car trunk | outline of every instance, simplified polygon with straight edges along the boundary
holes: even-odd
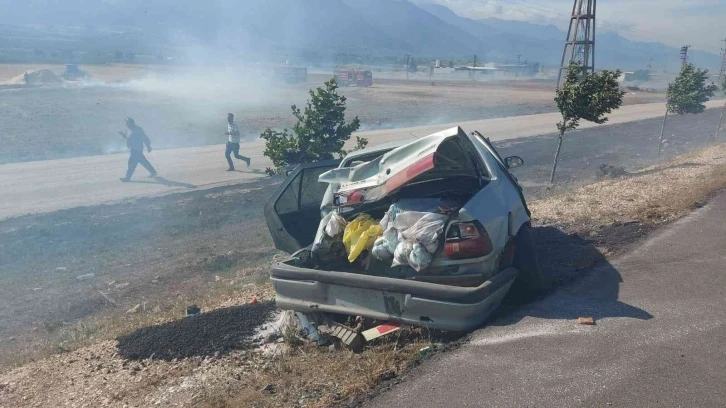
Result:
[[[349,207],[347,212],[341,212],[342,217],[350,222],[360,214],[367,214],[379,222],[394,203],[404,211],[435,212],[439,207],[460,208],[477,192],[482,188],[482,181],[474,177],[454,177],[452,178],[429,179],[405,185],[395,193],[374,202],[360,204],[354,207]],[[392,266],[390,261],[378,260],[367,251],[355,262],[351,263],[346,259],[339,259],[335,261],[322,261],[316,257],[298,254],[299,258],[297,266],[319,270],[336,271],[423,281],[447,282],[454,285],[476,286],[484,282],[483,276],[464,276],[445,278],[447,267],[445,263],[436,263],[437,258],[446,258],[440,243],[433,257],[432,266],[417,272],[409,265]],[[448,215],[449,220],[456,219],[456,211]],[[439,243],[443,242],[443,237],[446,233],[448,221]],[[323,232],[319,230],[318,235]]]

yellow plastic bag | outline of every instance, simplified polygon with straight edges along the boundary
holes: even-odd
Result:
[[[362,232],[361,227],[364,222],[372,219],[368,214],[363,213],[357,217],[345,227],[343,238],[343,242],[348,253],[350,251],[353,235],[357,233],[359,237]]]
[[[364,249],[371,250],[375,241],[383,232],[381,226],[366,213],[360,215],[347,225],[344,232],[343,241],[348,257],[349,262],[354,262]]]
[[[348,259],[351,263],[355,261],[357,257],[361,254],[364,249],[368,249],[370,251],[372,248],[376,239],[382,235],[383,231],[379,223],[374,223],[361,234],[358,240],[353,244],[349,253]]]

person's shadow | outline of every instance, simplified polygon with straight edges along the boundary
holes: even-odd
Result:
[[[160,184],[169,187],[176,187],[194,189],[199,186],[193,184],[169,180],[165,178],[160,176],[156,176],[148,180],[130,180],[129,183],[152,184]]]
[[[593,317],[596,321],[607,317],[621,317],[645,320],[653,318],[651,314],[637,307],[619,301],[619,288],[623,280],[618,270],[587,240],[575,235],[570,235],[555,227],[536,227],[532,230],[541,270],[549,289],[528,304],[513,295],[506,298],[502,306],[488,324],[495,326],[510,325],[516,323],[527,316],[549,319],[576,319],[580,317]]]

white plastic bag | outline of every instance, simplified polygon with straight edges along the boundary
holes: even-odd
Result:
[[[326,225],[325,229],[325,233],[330,237],[336,237],[344,232],[347,222],[336,212],[332,212],[330,218]]]
[[[409,256],[413,248],[413,243],[406,241],[401,241],[397,246],[394,253],[394,258],[392,264],[393,267],[397,266],[406,265],[409,263]]]
[[[397,205],[393,204],[389,207],[389,209],[381,220],[380,223],[384,231],[390,227],[392,226],[392,224],[396,217],[396,206]]]
[[[389,249],[389,244],[385,237],[379,237],[374,243],[374,245],[371,251],[374,257],[382,261],[390,261],[393,257],[393,253]]]
[[[437,252],[439,246],[439,242],[438,239],[424,245],[424,247],[429,253],[433,254]]]
[[[399,242],[398,233],[396,229],[391,226],[384,231],[383,237],[386,241],[388,245],[388,249],[391,254],[393,254]]]
[[[438,247],[438,240],[443,231],[448,216],[434,213],[426,213],[421,217],[409,228],[403,231],[402,232],[404,238],[409,241],[420,243],[431,253],[435,252]]]
[[[412,227],[415,223],[428,214],[432,214],[425,212],[407,211],[404,211],[397,213],[392,225],[399,231],[404,231]]]
[[[423,245],[417,243],[413,245],[413,246],[408,258],[409,264],[413,269],[419,272],[429,266],[432,261],[432,256]]]

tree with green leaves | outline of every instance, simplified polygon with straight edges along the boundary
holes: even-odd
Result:
[[[620,90],[618,79],[621,74],[620,70],[612,71],[606,70],[596,73],[583,73],[583,67],[578,63],[573,61],[568,68],[564,82],[556,92],[555,102],[562,116],[562,120],[556,124],[559,134],[558,143],[551,174],[550,183],[554,182],[555,175],[564,135],[566,131],[577,129],[582,119],[599,124],[605,123],[608,119],[605,115],[620,107],[625,93]]]
[[[310,97],[303,111],[295,105],[291,107],[293,115],[298,120],[291,131],[286,128],[281,131],[267,129],[260,135],[266,142],[264,155],[271,159],[275,167],[280,168],[285,166],[332,159],[336,156],[341,157],[347,153],[343,148],[345,143],[360,126],[360,122],[357,116],[349,123],[345,123],[346,97],[337,94],[338,84],[334,78],[324,83],[325,87],[319,87],[315,90],[309,90]],[[364,138],[356,137],[356,146],[354,150],[364,148],[369,142]],[[268,169],[268,173],[274,173],[274,170]]]
[[[668,85],[666,97],[667,98],[666,109],[659,139],[658,156],[660,157],[662,149],[664,131],[667,118],[669,113],[681,115],[688,114],[697,114],[702,113],[705,109],[705,104],[714,94],[718,88],[715,84],[706,85],[706,81],[708,77],[708,70],[697,69],[693,64],[687,63],[682,68],[675,80]]]
[[[726,112],[726,100],[725,102],[721,112],[718,124],[715,135],[714,136],[714,142],[717,140],[720,130],[724,113],[725,110]],[[726,75],[722,75],[720,78],[721,82],[721,89],[725,96],[726,96]]]

